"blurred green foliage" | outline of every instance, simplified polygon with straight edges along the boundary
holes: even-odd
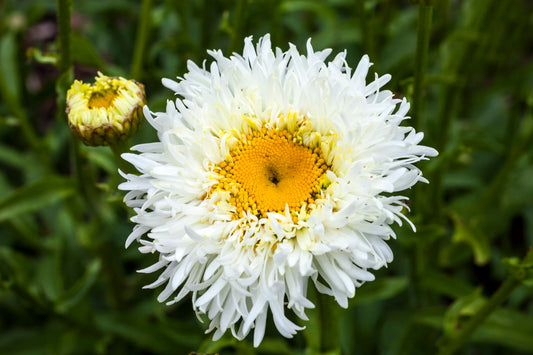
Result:
[[[426,132],[425,144],[438,148],[441,156],[421,166],[431,183],[412,190],[410,216],[419,230],[414,234],[408,226],[396,227],[398,239],[390,242],[396,258],[389,268],[377,272],[376,281],[361,286],[347,311],[339,311],[340,344],[344,354],[432,354],[457,337],[463,325],[489,306],[507,279],[517,283],[485,317],[459,352],[490,354],[533,353],[532,253],[523,259],[533,244],[533,2],[526,0],[450,0],[420,1],[433,7],[427,65],[421,98],[412,96],[416,69],[418,9],[416,2],[385,0],[290,0],[92,1],[76,0],[73,4],[69,42],[73,71],[60,52],[56,1],[3,0],[0,9],[0,354],[108,354],[216,352],[223,354],[309,354],[322,324],[310,321],[305,332],[289,340],[281,338],[271,326],[260,348],[226,337],[215,343],[202,333],[206,326],[194,318],[189,299],[170,307],[157,303],[154,290],[142,290],[154,277],[134,272],[155,262],[132,248],[124,251],[124,242],[132,227],[116,186],[121,180],[111,151],[81,146],[70,134],[64,112],[64,94],[73,77],[91,81],[98,69],[108,75],[120,75],[144,82],[151,110],[162,110],[172,94],[160,85],[160,78],[183,76],[188,61],[209,61],[206,49],[221,48],[225,53],[242,50],[243,36],[271,33],[274,44],[286,50],[288,41],[302,48],[310,36],[315,48],[347,49],[349,64],[354,67],[363,53],[369,53],[375,72],[393,74],[387,88],[418,102],[420,115],[413,120]],[[145,124],[134,143],[155,140],[155,133]]]

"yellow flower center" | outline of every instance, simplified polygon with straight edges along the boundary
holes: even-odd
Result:
[[[259,217],[266,217],[266,212],[277,212],[283,214],[287,205],[294,220],[303,207],[308,208],[320,195],[322,177],[328,169],[319,148],[313,149],[304,145],[298,137],[293,135],[286,130],[268,129],[264,127],[261,131],[256,131],[240,140],[230,152],[230,157],[216,167],[215,171],[224,177],[211,188],[210,194],[215,191],[222,190],[230,193],[229,203],[237,209],[233,219],[242,218],[243,212],[249,212]]]
[[[94,91],[91,95],[88,104],[88,109],[96,109],[102,107],[106,109],[112,106],[115,99],[119,96],[117,92],[111,91],[102,92]]]

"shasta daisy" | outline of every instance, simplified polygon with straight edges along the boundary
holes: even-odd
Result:
[[[253,329],[255,347],[263,340],[268,313],[284,337],[291,337],[301,328],[287,317],[287,308],[305,321],[305,310],[314,306],[306,296],[309,280],[320,293],[331,295],[343,308],[363,283],[374,279],[372,272],[392,261],[393,255],[385,240],[396,236],[390,224],[402,224],[407,198],[397,194],[420,181],[427,182],[413,163],[437,154],[434,149],[419,145],[424,135],[402,124],[410,107],[406,100],[396,98],[389,90],[380,90],[390,79],[389,75],[377,76],[368,84],[365,79],[370,66],[369,57],[363,56],[354,71],[347,63],[345,51],[326,61],[332,50],[314,51],[309,40],[306,54],[300,54],[292,44],[287,51],[272,48],[267,34],[254,45],[251,38],[246,38],[243,54],[226,57],[219,51],[208,51],[215,60],[207,67],[188,62],[188,73],[177,80],[163,79],[163,85],[175,92],[176,100],[168,101],[165,112],[152,112],[145,106],[144,116],[157,131],[159,141],[133,147],[137,152],[122,155],[139,170],[139,175],[125,174],[126,181],[119,187],[127,192],[124,202],[136,211],[132,220],[136,225],[126,242],[126,247],[137,239],[142,253],[157,253],[160,260],[140,272],[151,273],[163,269],[157,280],[146,287],[165,285],[157,300],[175,303],[191,293],[193,308],[198,315],[207,314],[216,340],[229,329],[236,338],[242,339]]]

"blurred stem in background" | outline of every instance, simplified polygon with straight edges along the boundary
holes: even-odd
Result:
[[[417,31],[417,36],[414,66],[414,83],[412,103],[412,125],[418,131],[422,131],[425,127],[425,118],[422,110],[423,108],[425,79],[427,67],[427,62],[431,32],[433,9],[432,0],[421,0],[418,4]],[[428,254],[427,252],[428,244],[424,242],[416,244],[414,252],[411,276],[413,282],[412,287],[413,300],[414,304],[424,304],[427,302],[425,293],[420,285],[420,281],[423,276],[427,266]],[[421,193],[421,189],[414,197],[415,208],[428,201]],[[419,235],[419,239],[427,236]]]
[[[369,20],[370,17],[366,10],[366,0],[356,0],[357,9],[358,17],[360,24],[363,50],[366,52],[371,59],[376,58],[375,43],[373,28]]]
[[[151,18],[152,0],[143,0],[142,3],[141,10],[139,14],[139,24],[136,37],[134,50],[133,57],[131,65],[131,71],[130,76],[131,78],[139,81],[142,80],[143,72],[143,63],[144,55],[146,52],[146,45],[148,40],[151,24]]]
[[[428,51],[431,32],[432,15],[433,11],[432,1],[428,0],[429,1],[421,1],[418,5],[418,14],[417,39],[415,60],[414,62],[415,68],[412,107],[412,126],[418,131],[423,131],[425,128],[425,119],[422,111],[423,105],[422,107],[424,93],[425,77],[427,66]]]
[[[282,0],[272,0],[272,5],[274,8],[274,14],[271,19],[270,24],[271,28],[270,29],[271,39],[273,46],[282,46],[282,20],[281,22],[282,17],[282,13],[281,4]]]
[[[57,0],[58,31],[60,55],[59,66],[60,73],[62,74],[69,70],[72,66],[71,51],[70,40],[71,26],[71,22],[72,0]]]
[[[131,146],[130,139],[127,139],[118,141],[114,144],[110,144],[110,147],[118,163],[120,170],[125,173],[137,173],[134,167],[128,162],[124,160],[121,156],[121,154],[129,151]]]
[[[505,301],[509,298],[512,292],[520,286],[526,279],[531,278],[533,262],[533,249],[530,249],[523,259],[514,258],[504,259],[504,263],[507,264],[509,275],[494,294],[486,301],[483,304],[476,313],[463,324],[458,325],[449,333],[442,336],[438,343],[439,350],[438,355],[451,355],[455,353],[471,338],[474,333],[488,318],[493,312],[500,308]]]
[[[317,306],[320,324],[320,350],[321,354],[336,355],[340,355],[339,317],[338,316],[340,312],[338,304],[332,296],[317,292]]]
[[[449,55],[442,70],[445,77],[451,79],[443,85],[441,93],[441,106],[435,128],[427,131],[431,137],[435,147],[441,155],[439,159],[439,163],[433,171],[430,171],[429,178],[431,182],[427,192],[428,196],[424,199],[425,205],[420,206],[421,215],[428,220],[442,220],[444,216],[442,212],[442,204],[443,200],[442,191],[442,176],[447,164],[446,159],[446,151],[449,133],[451,125],[456,102],[464,90],[465,80],[463,74],[472,60],[469,56],[479,44],[475,39],[480,33],[484,33],[486,29],[491,27],[489,22],[492,21],[491,12],[489,10],[495,0],[476,0],[476,11],[470,11],[469,16],[465,21],[462,31],[469,34],[474,37],[468,39],[464,39],[454,48],[453,55]],[[423,193],[426,195],[425,189],[417,191],[419,194]]]
[[[21,42],[16,33],[6,32],[4,35],[3,30],[0,34],[0,96],[16,119],[17,123],[20,127],[23,138],[41,164],[42,168],[46,173],[49,169],[49,158],[47,152],[46,146],[37,133],[24,108],[22,90],[24,83],[19,76],[21,74],[20,59],[18,56]],[[4,123],[2,119],[0,123]]]
[[[230,45],[229,49],[229,53],[238,52],[242,46],[243,32],[244,25],[245,23],[248,0],[236,0],[235,11],[235,16],[232,28]]]
[[[510,295],[520,284],[519,280],[511,274],[500,287],[475,315],[459,328],[458,333],[452,338],[442,344],[439,351],[438,355],[452,355],[466,343],[474,333],[492,313],[500,307],[504,301],[508,299]]]
[[[59,62],[60,77],[57,82],[56,87],[57,95],[58,115],[61,123],[66,125],[65,103],[66,93],[73,80],[73,75],[71,49],[70,41],[71,33],[71,22],[72,0],[57,0],[58,31],[60,55]],[[88,164],[82,154],[79,140],[71,132],[70,139],[72,162],[77,180],[78,187],[91,210],[99,211],[98,203],[95,199],[97,195],[94,191],[95,181],[95,175],[91,164]]]
[[[79,139],[70,131],[71,157],[78,188],[82,195],[86,206],[83,213],[77,213],[77,207],[69,200],[65,201],[69,206],[68,210],[76,224],[81,225],[91,223],[99,229],[108,223],[112,222],[113,215],[107,203],[103,201],[102,195],[97,188],[97,176],[94,164],[88,160],[86,153],[83,149]],[[60,76],[56,84],[58,112],[62,124],[67,125],[65,112],[66,92],[74,80],[70,39],[71,39],[71,22],[72,0],[57,0],[58,14],[58,33],[60,45],[60,58],[59,62]],[[122,267],[113,252],[110,244],[96,238],[85,246],[92,252],[94,265],[103,265],[106,271],[103,275],[111,291],[106,295],[110,306],[118,310],[123,303],[124,277]],[[118,164],[128,164],[119,158]],[[94,272],[94,276],[100,271],[99,266]]]

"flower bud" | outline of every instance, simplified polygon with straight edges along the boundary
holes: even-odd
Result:
[[[113,145],[134,135],[138,130],[142,122],[142,108],[146,103],[144,85],[133,80],[127,80],[121,77],[113,78],[104,75],[99,72],[93,85],[86,84],[76,79],[67,93],[67,107],[66,111],[70,128],[86,145],[94,146]]]

